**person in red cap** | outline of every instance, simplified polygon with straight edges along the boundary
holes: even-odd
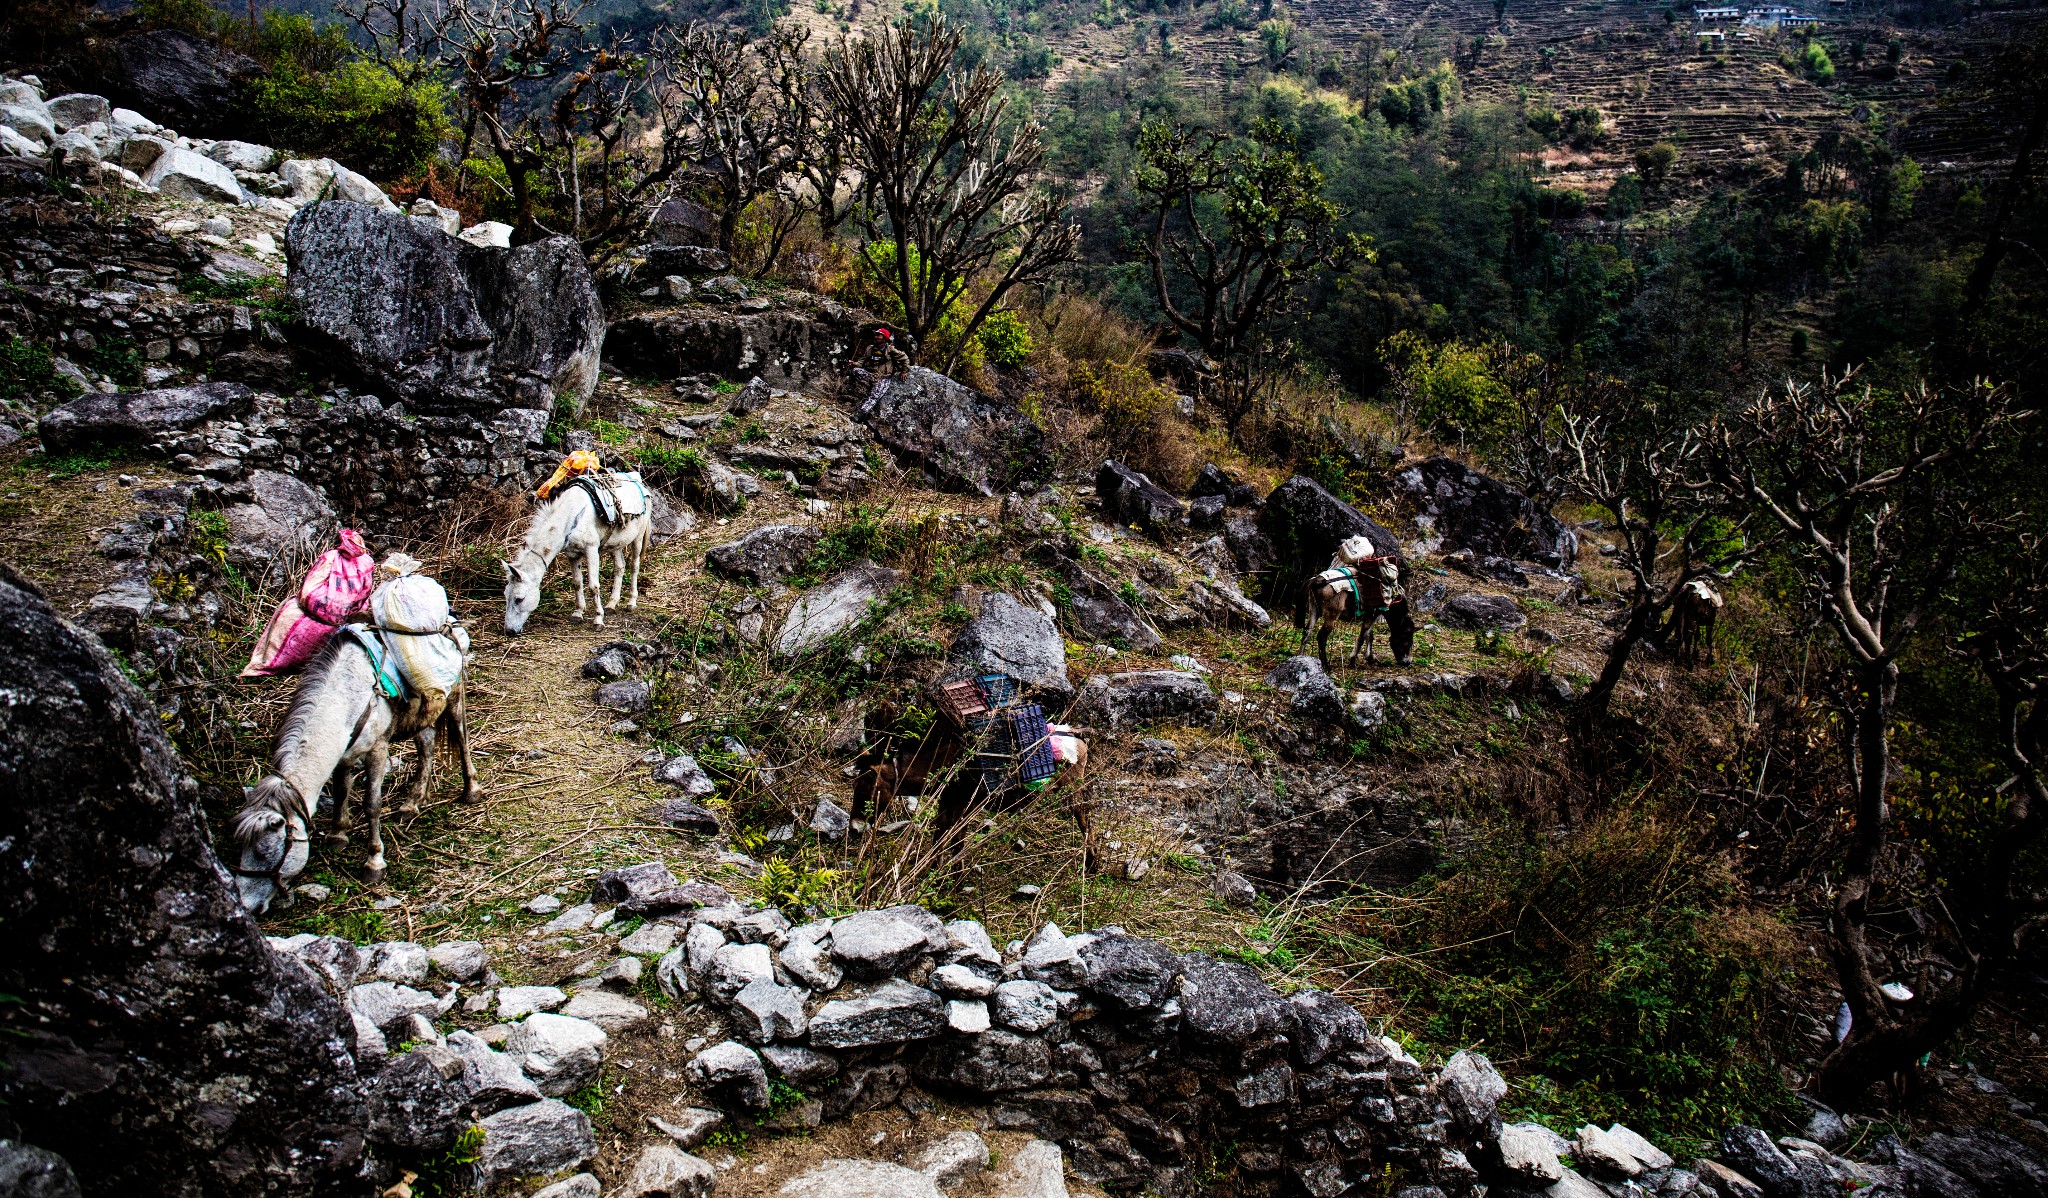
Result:
[[[892,377],[898,380],[907,378],[911,363],[908,355],[895,345],[891,331],[886,326],[875,329],[872,342],[867,351],[861,358],[849,362],[849,368],[866,368],[876,375],[878,383]]]

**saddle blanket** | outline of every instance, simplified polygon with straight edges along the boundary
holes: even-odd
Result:
[[[606,472],[576,476],[569,484],[584,490],[590,496],[604,524],[613,524],[648,513],[649,499],[639,472]]]

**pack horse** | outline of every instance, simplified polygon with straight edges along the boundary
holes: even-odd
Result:
[[[1319,658],[1327,671],[1330,667],[1327,646],[1334,629],[1342,619],[1357,619],[1361,629],[1348,665],[1355,670],[1361,651],[1371,663],[1373,635],[1377,622],[1383,618],[1388,625],[1390,644],[1397,664],[1408,665],[1414,637],[1414,625],[1401,584],[1398,555],[1377,555],[1369,538],[1358,535],[1341,544],[1330,568],[1310,579],[1306,586],[1307,610],[1301,641],[1304,648],[1311,634],[1316,634]]]
[[[637,609],[641,563],[651,531],[648,492],[637,472],[602,472],[593,468],[572,470],[573,456],[541,492],[544,505],[531,524],[522,551],[511,561],[503,563],[505,575],[505,631],[519,635],[540,601],[540,584],[553,561],[566,550],[570,555],[577,588],[576,619],[586,616],[585,584],[596,608],[593,624],[604,626],[606,601],[601,598],[601,562],[604,551],[612,551],[615,569],[609,604],[618,607],[626,572],[626,553],[632,550],[632,582],[626,609]]]

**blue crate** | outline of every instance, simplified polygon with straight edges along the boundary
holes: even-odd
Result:
[[[1017,781],[1026,784],[1042,781],[1053,777],[1057,769],[1057,762],[1051,750],[1048,727],[1042,708],[1036,704],[1022,704],[1004,714],[1008,740],[1017,762]]]
[[[983,675],[979,681],[982,692],[991,707],[1000,708],[1015,702],[1018,697],[1018,683],[1016,679],[1002,674]]]

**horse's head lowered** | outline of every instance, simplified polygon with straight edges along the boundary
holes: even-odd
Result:
[[[506,580],[504,592],[506,604],[505,629],[509,635],[519,635],[540,601],[540,586],[544,567],[523,558],[518,562],[502,562]]]
[[[263,913],[274,901],[285,907],[291,902],[288,881],[304,869],[309,853],[307,822],[297,790],[285,779],[273,773],[245,792],[245,805],[234,821],[233,835],[239,850],[240,864],[231,868],[243,908],[253,915]]]

